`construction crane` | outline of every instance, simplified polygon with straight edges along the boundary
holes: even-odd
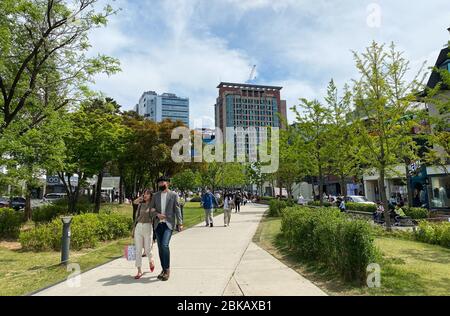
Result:
[[[254,65],[253,66],[250,73],[249,78],[247,82],[248,83],[249,83],[253,80],[255,79],[256,69],[256,67],[258,66]]]

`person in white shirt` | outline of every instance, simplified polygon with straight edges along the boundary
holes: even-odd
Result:
[[[232,211],[231,204],[233,200],[232,196],[230,194],[226,194],[224,200],[223,204],[224,222],[224,226],[227,227],[230,225],[231,215]]]

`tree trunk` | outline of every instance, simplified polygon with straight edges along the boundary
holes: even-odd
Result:
[[[124,194],[123,189],[124,185],[123,174],[123,168],[121,167],[119,171],[120,176],[119,191],[119,203],[120,205],[124,203]]]
[[[103,170],[99,172],[96,186],[95,203],[94,209],[94,213],[99,213],[101,204],[101,192],[103,177]]]
[[[347,189],[345,185],[345,176],[341,176],[341,182],[340,180],[341,184],[340,182],[341,188],[341,195],[345,197],[346,199],[347,195]]]
[[[322,206],[324,205],[323,196],[323,189],[324,181],[322,171],[322,167],[323,166],[319,165],[319,194],[320,206]]]
[[[388,231],[391,231],[390,213],[388,200],[387,199],[385,183],[385,169],[381,168],[380,172],[379,187],[381,196],[381,200],[384,206],[385,212],[384,214],[385,216],[386,227]]]
[[[408,201],[408,205],[410,208],[413,207],[413,191],[411,186],[412,180],[412,178],[409,172],[409,166],[407,162],[405,162],[405,167],[406,177],[407,187]]]
[[[32,215],[31,198],[31,192],[29,189],[28,185],[27,184],[26,193],[26,199],[24,217],[25,215],[25,220],[28,221],[32,220]]]

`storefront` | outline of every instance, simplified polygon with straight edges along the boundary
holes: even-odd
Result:
[[[407,204],[408,198],[407,186],[406,177],[406,171],[404,165],[397,165],[394,169],[387,173],[385,180],[386,194],[388,199],[391,203],[402,204]],[[365,195],[368,200],[373,202],[377,202],[381,200],[381,197],[379,185],[379,174],[375,170],[371,170],[366,172],[363,179],[364,181]]]
[[[444,169],[443,167],[428,167],[427,169],[428,181],[430,189],[429,192],[430,198],[429,200],[431,209],[450,211],[450,175],[447,173],[445,173],[445,169],[450,170],[450,164]]]

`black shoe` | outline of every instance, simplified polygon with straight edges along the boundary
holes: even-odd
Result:
[[[210,227],[213,227],[214,226],[212,222],[210,225]]]
[[[165,275],[165,271],[162,271],[157,277],[157,279],[162,280],[163,276]]]
[[[207,224],[206,223],[205,227],[209,227],[211,225]]]

